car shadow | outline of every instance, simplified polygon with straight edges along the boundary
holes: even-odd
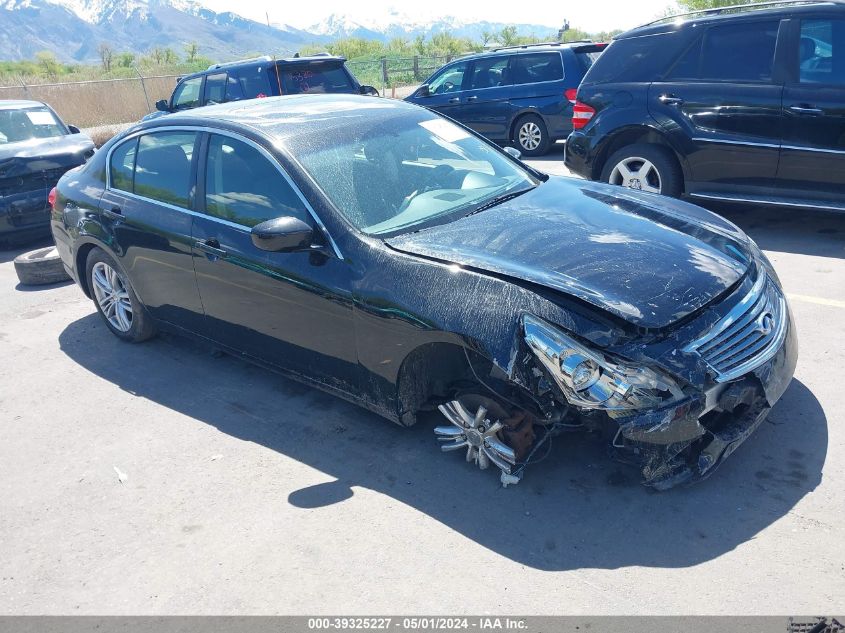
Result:
[[[684,568],[714,559],[748,541],[783,516],[820,483],[828,444],[827,420],[819,402],[805,385],[795,380],[763,426],[711,478],[696,485],[656,494],[640,485],[636,472],[609,461],[603,443],[577,433],[556,438],[546,459],[530,467],[520,485],[502,489],[495,471],[481,471],[465,462],[461,455],[441,453],[430,429],[438,418],[433,414],[411,429],[402,428],[349,403],[228,356],[213,355],[193,341],[166,335],[142,345],[126,345],[112,336],[95,313],[69,324],[59,337],[61,350],[79,366],[130,393],[210,425],[231,436],[261,445],[330,475],[332,482],[299,488],[291,481],[285,501],[298,508],[317,508],[345,502],[361,487],[387,495],[433,518],[499,555],[536,569],[617,568],[631,566]]]
[[[832,212],[803,208],[796,208],[740,205],[690,200],[726,218],[741,228],[764,250],[836,258],[845,258],[845,216]]]

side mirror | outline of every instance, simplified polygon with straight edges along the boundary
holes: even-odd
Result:
[[[513,147],[509,146],[504,148],[504,152],[511,156],[511,157],[515,159],[520,160],[522,155],[520,151]]]
[[[80,134],[81,132],[80,128],[74,125],[68,125],[67,127],[71,134]]]
[[[428,84],[424,84],[419,87],[415,93],[416,97],[422,98],[431,96],[430,89]]]
[[[170,110],[169,104],[167,100],[162,99],[156,102],[155,106],[157,111],[165,112],[169,112]]]
[[[286,216],[262,222],[251,229],[251,238],[254,245],[261,250],[272,252],[291,252],[311,249],[313,237],[313,230],[311,226],[297,218]]]
[[[368,85],[360,85],[359,91],[361,95],[372,96],[380,96],[379,91],[375,87]]]

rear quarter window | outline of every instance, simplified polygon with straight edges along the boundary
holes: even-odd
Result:
[[[349,75],[342,65],[333,65],[324,63],[296,65],[280,69],[284,94],[340,93],[352,93],[356,92]]]
[[[688,38],[682,30],[671,32],[614,40],[593,63],[583,80],[582,85],[622,82],[654,81],[662,75],[668,65],[673,61]]]
[[[515,85],[561,80],[563,76],[562,60],[560,54],[556,52],[547,53],[525,54],[514,56],[511,63],[511,74]]]

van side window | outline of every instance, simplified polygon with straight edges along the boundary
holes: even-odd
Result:
[[[473,66],[472,75],[470,81],[469,89],[479,89],[510,85],[509,61],[512,57],[505,55],[479,59],[475,60]]]
[[[841,86],[845,85],[845,19],[820,19],[818,20],[803,20],[801,24],[801,35],[799,45],[799,56],[800,82],[808,84],[818,83]]]
[[[444,94],[461,91],[464,75],[468,68],[468,62],[460,62],[448,67],[431,81],[429,85],[429,93],[433,95],[436,94]]]
[[[771,21],[756,21],[710,27],[705,36],[702,50],[700,79],[716,81],[771,81],[779,25],[779,21]]]
[[[513,84],[522,84],[561,80],[563,76],[562,60],[560,54],[556,53],[543,53],[516,55],[513,59]]]

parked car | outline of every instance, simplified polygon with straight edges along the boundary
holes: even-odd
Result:
[[[556,43],[508,47],[458,59],[438,70],[406,100],[427,107],[458,121],[498,143],[512,143],[525,155],[538,156],[546,153],[554,141],[565,139],[572,129],[572,107],[579,82],[607,44],[602,43],[579,42],[566,44]]]
[[[345,64],[345,58],[326,54],[276,59],[269,56],[211,65],[207,70],[181,77],[169,100],[161,100],[156,103],[157,111],[146,116],[145,120],[166,114],[208,105],[279,95],[341,93],[379,96],[378,91],[374,87],[360,84]]]
[[[84,163],[94,152],[94,145],[90,138],[74,126],[67,126],[49,106],[38,101],[0,100],[0,242],[22,242],[49,234],[50,210],[48,194],[65,172]]]
[[[801,1],[700,12],[647,25],[618,36],[586,76],[578,92],[574,130],[566,145],[566,164],[570,170],[591,179],[672,196],[686,194],[695,198],[792,206],[806,206],[845,211],[845,3]]]
[[[645,482],[660,488],[706,476],[749,436],[788,387],[796,362],[796,336],[786,298],[767,258],[741,230],[718,216],[684,202],[536,172],[472,131],[426,109],[399,101],[327,95],[282,97],[204,108],[143,123],[109,141],[86,167],[59,182],[53,210],[53,234],[66,269],[93,301],[107,328],[122,341],[141,342],[160,329],[188,334],[356,403],[402,425],[414,425],[420,411],[438,406],[450,423],[435,429],[444,451],[459,450],[480,467],[497,466],[505,483],[513,483],[551,435],[576,427],[604,431],[615,452],[642,465]]]

